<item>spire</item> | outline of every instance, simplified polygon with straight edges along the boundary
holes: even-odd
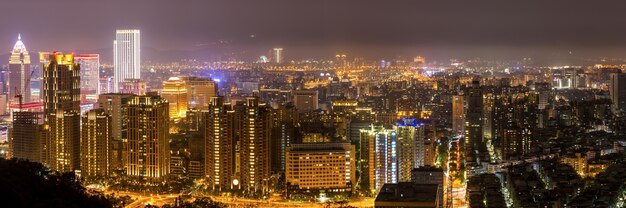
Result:
[[[26,51],[26,49],[23,42],[21,40],[21,33],[18,33],[18,39],[15,44],[13,50],[18,52],[22,53]]]

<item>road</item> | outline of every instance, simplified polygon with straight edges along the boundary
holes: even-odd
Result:
[[[142,208],[149,204],[158,206],[162,206],[166,204],[172,204],[179,195],[177,194],[163,194],[161,195],[156,195],[141,197],[136,200],[130,204],[127,205],[126,208]]]

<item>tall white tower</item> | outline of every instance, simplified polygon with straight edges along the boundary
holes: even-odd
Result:
[[[21,40],[21,35],[18,35],[18,39],[13,48],[9,61],[9,76],[8,89],[9,99],[13,100],[17,92],[22,95],[22,101],[25,103],[30,102],[31,93],[30,80],[31,76],[30,61],[30,57],[28,52],[26,49],[24,44]]]
[[[119,92],[119,83],[124,81],[126,79],[140,79],[140,30],[132,29],[128,30],[116,30],[116,40],[114,40],[114,92]]]
[[[279,64],[283,62],[284,57],[283,56],[283,48],[274,48],[272,52],[273,53],[273,57],[272,57],[275,63]]]

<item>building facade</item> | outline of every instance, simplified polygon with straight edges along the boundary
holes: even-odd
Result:
[[[107,114],[104,109],[94,109],[96,110],[91,110],[82,115],[81,136],[81,174],[84,176],[107,176],[111,169],[112,144],[113,140],[112,127],[112,119],[111,115]]]
[[[44,106],[45,138],[49,154],[47,164],[54,170],[61,172],[66,172],[80,169],[80,68],[78,64],[74,62],[74,56],[71,54],[64,54],[54,53],[49,57],[50,63],[43,66],[43,98]]]
[[[169,173],[170,164],[169,160],[170,156],[169,139],[169,129],[168,106],[167,101],[156,95],[135,96],[129,103],[126,116],[128,122],[126,139],[128,150],[128,156],[125,167],[127,175],[155,179],[161,178]]]
[[[116,30],[116,38],[114,42],[114,92],[119,92],[120,86],[119,88],[120,83],[127,79],[140,79],[140,66],[141,62],[140,55],[141,48],[140,41],[140,30],[133,29],[129,30]]]

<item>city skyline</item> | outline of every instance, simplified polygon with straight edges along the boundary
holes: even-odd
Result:
[[[620,37],[626,30],[626,15],[620,10],[626,3],[569,0],[509,2],[492,0],[472,1],[351,0],[179,1],[152,0],[87,2],[76,0],[60,0],[50,3],[34,0],[4,3],[0,10],[0,23],[8,29],[0,31],[0,48],[7,44],[8,55],[0,54],[0,145],[0,192],[10,206],[151,208],[194,207],[324,207],[333,208],[376,207],[478,208],[483,207],[626,207],[626,38]],[[53,11],[58,22],[45,21],[49,14],[33,12]],[[2,40],[12,32],[11,40]]]

